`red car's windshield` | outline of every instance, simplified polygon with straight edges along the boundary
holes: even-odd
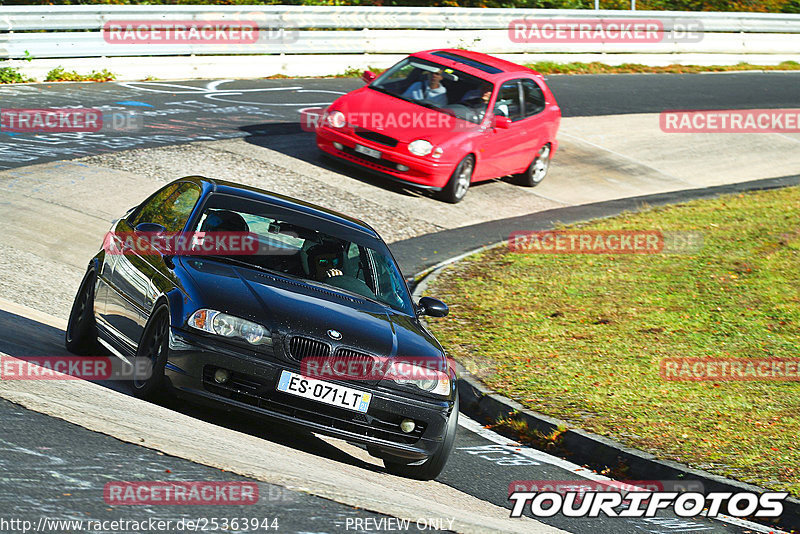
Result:
[[[493,88],[490,82],[449,67],[415,57],[408,57],[390,68],[368,87],[414,103],[449,114],[474,123],[480,123],[485,114]]]

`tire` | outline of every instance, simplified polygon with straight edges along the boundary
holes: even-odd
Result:
[[[94,313],[94,296],[96,277],[94,270],[90,268],[84,276],[72,306],[65,335],[65,348],[70,352],[77,355],[95,355],[100,354],[97,338],[97,328]]]
[[[152,371],[149,377],[143,380],[135,378],[130,382],[133,393],[136,397],[148,400],[154,400],[163,396],[166,392],[166,381],[164,375],[164,368],[167,360],[169,341],[169,330],[170,326],[169,311],[166,304],[161,304],[156,308],[148,321],[137,349],[134,363],[138,371],[142,359],[148,360],[152,365]]]
[[[402,463],[397,463],[388,458],[384,458],[384,464],[388,472],[395,475],[425,481],[435,479],[442,471],[454,447],[458,424],[459,405],[458,394],[456,396],[453,409],[447,423],[444,439],[439,449],[423,463],[418,465],[410,465]]]
[[[438,196],[440,200],[454,204],[460,202],[466,194],[469,188],[475,164],[475,158],[470,154],[463,158],[456,167],[445,187],[440,191]]]
[[[534,159],[526,170],[522,173],[514,175],[515,181],[520,185],[528,187],[534,187],[541,183],[546,176],[549,170],[551,155],[551,146],[548,144],[544,144],[537,153]]]

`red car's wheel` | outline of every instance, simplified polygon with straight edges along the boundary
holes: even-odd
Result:
[[[439,194],[439,198],[444,201],[455,204],[461,201],[466,194],[469,188],[474,168],[475,160],[471,154],[464,157],[456,167],[448,182]]]
[[[529,187],[533,187],[539,184],[545,177],[549,171],[551,152],[550,144],[546,144],[537,152],[536,156],[527,169],[521,174],[514,175],[516,182],[521,185]]]

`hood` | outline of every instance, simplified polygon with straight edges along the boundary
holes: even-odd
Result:
[[[374,302],[334,290],[315,286],[252,269],[228,265],[211,260],[195,258],[185,258],[181,261],[197,285],[203,302],[199,305],[257,322],[270,329],[276,342],[288,335],[304,335],[324,340],[334,347],[343,345],[382,356],[422,356],[436,358],[442,354],[439,344],[415,319]],[[328,330],[335,330],[341,333],[341,340],[335,341],[328,336]]]
[[[329,110],[337,110],[344,113],[349,126],[374,131],[394,138],[405,144],[423,137],[436,145],[452,139],[454,134],[476,130],[480,126],[454,117],[449,114],[406,101],[367,87],[363,87],[339,98],[330,106]]]

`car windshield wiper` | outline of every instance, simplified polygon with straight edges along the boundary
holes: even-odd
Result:
[[[249,268],[252,268],[261,271],[302,281],[306,281],[308,280],[302,277],[271,269],[255,264],[237,259],[229,256],[208,254],[208,255],[197,256],[222,261]]]
[[[443,110],[439,107],[423,100],[421,101],[411,100],[410,102],[414,103],[421,106],[431,109],[439,111]]]

